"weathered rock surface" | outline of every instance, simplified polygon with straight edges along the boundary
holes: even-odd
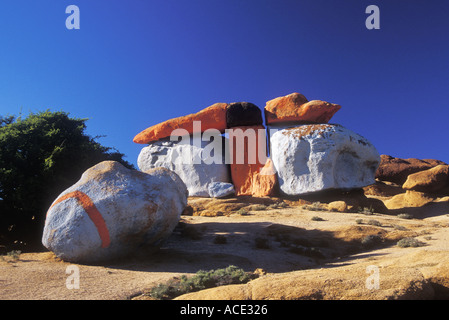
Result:
[[[225,146],[227,139],[219,135],[212,138],[211,141],[204,141],[206,137],[183,136],[180,142],[171,141],[167,138],[151,143],[142,149],[138,157],[137,163],[140,170],[145,171],[152,168],[163,167],[173,171],[177,174],[186,185],[190,196],[209,197],[209,184],[215,182],[231,182],[229,167],[225,159]]]
[[[235,127],[229,132],[230,154],[230,162],[231,178],[234,185],[237,196],[253,194],[253,181],[265,164],[266,160],[266,139],[265,128],[260,125],[258,126],[249,126]]]
[[[406,182],[403,184],[402,188],[408,190],[413,190],[423,192],[431,193],[436,192],[441,190],[449,184],[449,165],[439,165],[433,168],[408,175]]]
[[[445,165],[447,164],[439,160],[429,159],[424,159],[422,160],[413,158],[405,159],[398,158],[387,155],[381,155],[381,162],[378,169],[376,173],[376,179],[383,181],[388,181],[393,182],[399,185],[403,185],[407,179],[407,177],[411,174],[432,168],[439,165]]]
[[[375,182],[374,176],[380,160],[376,148],[365,138],[339,125],[322,124],[324,125],[306,125],[280,130],[273,134],[270,139],[272,160],[277,171],[281,193],[285,195],[294,196],[331,189],[348,189],[362,188]]]
[[[223,133],[227,127],[226,120],[226,116],[228,104],[224,103],[216,103],[196,113],[168,120],[150,127],[144,130],[134,137],[133,142],[141,144],[145,144],[165,138],[170,137],[174,130],[181,129],[185,131],[184,134],[192,134],[196,132],[203,132],[209,129],[215,129]],[[200,126],[195,126],[194,121],[202,123]]]
[[[140,249],[146,249],[159,246],[171,233],[177,224],[181,214],[187,204],[187,190],[184,184],[177,175],[170,171],[162,168],[150,170],[145,173],[128,169],[117,162],[111,161],[104,161],[84,172],[80,180],[74,185],[63,192],[53,203],[48,211],[42,241],[44,246],[55,253],[58,257],[71,262],[91,263],[124,257],[130,253]]]
[[[389,210],[394,209],[410,208],[421,207],[434,201],[437,197],[433,195],[421,192],[410,190],[408,190],[404,193],[396,195],[390,199],[385,201],[385,204]]]
[[[227,108],[226,119],[228,128],[244,126],[248,126],[261,125],[263,124],[262,114],[260,108],[252,103],[246,102],[237,102],[235,103],[231,103]]]
[[[319,100],[308,101],[302,94],[297,93],[293,93],[283,97],[276,98],[267,102],[264,111],[267,125],[292,122],[298,123],[328,123],[333,116],[341,107],[340,105],[334,104]]]

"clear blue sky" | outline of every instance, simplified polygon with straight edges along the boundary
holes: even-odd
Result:
[[[340,104],[342,108],[330,121],[342,125],[364,136],[374,144],[380,153],[399,157],[433,158],[449,162],[448,124],[449,112],[449,0],[391,0],[385,1],[343,0],[52,0],[2,1],[0,9],[0,115],[36,112],[47,109],[68,111],[72,117],[88,118],[88,133],[93,136],[107,135],[99,140],[103,145],[114,147],[127,156],[127,160],[135,164],[142,146],[132,143],[133,137],[143,129],[162,121],[198,111],[216,102],[249,101],[263,108],[268,100],[294,92],[300,92],[310,100],[318,99]],[[68,30],[65,25],[67,5],[76,4],[80,10],[81,30]],[[380,30],[369,30],[365,28],[366,7],[372,4],[380,7]]]

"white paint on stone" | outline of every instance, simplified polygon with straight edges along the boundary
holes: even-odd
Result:
[[[366,139],[340,125],[320,124],[316,125],[303,125],[291,128],[282,129],[272,134],[270,138],[271,156],[278,175],[281,192],[286,195],[301,195],[329,189],[340,189],[347,190],[366,186],[375,183],[375,172],[380,162],[380,157],[375,147]]]

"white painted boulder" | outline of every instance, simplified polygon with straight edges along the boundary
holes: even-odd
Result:
[[[280,190],[285,195],[296,196],[331,189],[337,189],[348,190],[363,187],[375,183],[375,173],[380,162],[380,156],[375,147],[365,138],[339,125],[325,124],[317,124],[315,125],[303,125],[295,127],[282,129],[271,133],[270,142],[272,160],[278,175]]]
[[[209,184],[209,194],[211,198],[223,198],[235,194],[235,189],[233,184],[232,183],[218,182],[213,182]]]
[[[88,169],[77,183],[63,192],[53,203],[47,213],[43,234],[42,243],[48,249],[64,260],[79,263],[91,263],[120,258],[138,250],[149,251],[159,246],[164,240],[168,238],[179,221],[181,213],[187,205],[187,190],[184,184],[176,174],[164,168],[153,169],[145,173],[140,171],[128,169],[116,161],[104,161]]]
[[[220,182],[231,183],[229,164],[226,164],[225,153],[227,139],[220,135],[216,135],[211,139],[192,136],[183,136],[181,141],[170,141],[170,137],[151,143],[142,149],[138,157],[137,163],[140,170],[145,171],[152,168],[159,167],[163,167],[173,171],[177,174],[186,185],[189,192],[189,196],[204,197],[210,197],[209,192],[209,184],[216,182]]]

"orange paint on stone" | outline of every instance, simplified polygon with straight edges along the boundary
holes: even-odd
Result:
[[[302,94],[297,93],[293,93],[283,97],[276,98],[267,102],[264,109],[266,121],[268,125],[272,124],[289,123],[293,122],[298,123],[328,123],[335,113],[342,107],[337,104],[333,104],[325,101],[317,100],[308,101]]]
[[[268,159],[264,167],[261,169],[259,173],[255,175],[253,182],[252,189],[252,195],[255,197],[278,196],[278,187],[279,187],[277,175],[276,170],[273,163],[271,159]]]
[[[49,210],[57,204],[61,202],[74,197],[83,208],[86,212],[96,227],[100,237],[102,241],[102,248],[107,248],[110,244],[110,239],[109,232],[107,228],[106,224],[101,214],[96,207],[90,198],[84,193],[80,191],[75,191],[62,196],[55,201],[51,206]]]
[[[227,127],[226,118],[226,112],[228,104],[224,103],[216,103],[196,113],[176,118],[171,119],[148,128],[138,134],[134,137],[133,142],[140,144],[146,144],[163,138],[170,137],[172,133],[175,129],[182,129],[186,130],[188,134],[192,134],[196,132],[204,132],[205,130],[212,129],[216,129],[223,133]],[[201,121],[201,126],[199,131],[194,127],[193,121]]]
[[[264,126],[259,125],[257,126],[250,126],[234,127],[228,131],[229,135],[230,151],[232,152],[230,156],[231,165],[230,163],[231,178],[234,185],[236,196],[253,195],[253,182],[256,176],[264,165],[266,160],[266,138]],[[263,135],[258,136],[259,132],[258,130],[262,130]]]

